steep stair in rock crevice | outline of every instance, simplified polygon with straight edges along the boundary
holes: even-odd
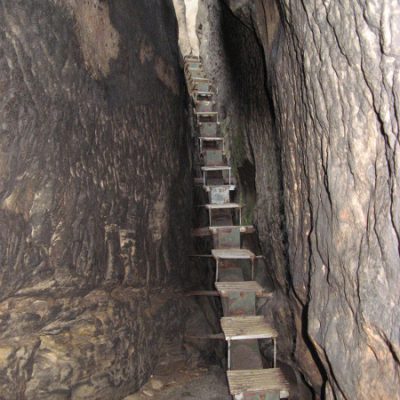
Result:
[[[227,378],[230,392],[234,399],[259,400],[273,400],[289,397],[289,385],[280,369],[276,367],[276,342],[278,338],[277,331],[265,321],[263,316],[256,315],[256,302],[258,297],[267,297],[271,295],[256,280],[257,255],[249,249],[242,247],[242,235],[256,232],[253,226],[242,226],[242,205],[232,201],[232,194],[236,189],[230,166],[225,153],[225,140],[220,134],[218,113],[216,109],[217,101],[217,89],[204,71],[201,58],[189,56],[184,59],[185,75],[190,96],[192,101],[196,127],[194,163],[196,172],[194,183],[201,186],[208,200],[206,204],[201,205],[208,214],[208,225],[194,229],[193,236],[203,238],[211,237],[213,245],[209,254],[198,255],[215,261],[215,288],[193,292],[194,295],[220,296],[224,316],[220,319],[222,335],[208,335],[216,339],[224,338],[227,342]],[[258,340],[270,340],[273,345],[273,368],[263,368],[263,359],[258,344]]]

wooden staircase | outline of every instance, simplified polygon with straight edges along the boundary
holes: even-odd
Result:
[[[241,247],[241,235],[256,232],[253,226],[242,226],[241,210],[243,205],[231,202],[231,194],[236,188],[234,184],[230,166],[225,156],[225,142],[219,131],[219,120],[216,108],[216,88],[203,70],[201,58],[189,56],[185,58],[185,75],[190,96],[193,102],[193,109],[197,131],[196,143],[197,157],[200,161],[200,165],[196,172],[195,184],[201,185],[208,199],[208,203],[202,206],[207,210],[209,226],[195,229],[192,235],[196,237],[211,237],[213,245],[210,254],[199,256],[214,259],[216,268],[215,277],[215,290],[193,292],[194,295],[220,295],[224,315],[221,319],[221,327],[223,335],[212,335],[217,339],[225,338],[228,345],[227,363],[228,367],[227,376],[230,392],[235,400],[274,400],[289,397],[289,385],[280,369],[276,367],[276,343],[278,336],[277,331],[265,321],[263,316],[256,315],[256,299],[270,296],[255,279],[255,272],[258,256],[248,249]],[[263,368],[262,359],[257,340],[270,340],[273,344],[273,368]],[[251,279],[245,281],[245,276]]]

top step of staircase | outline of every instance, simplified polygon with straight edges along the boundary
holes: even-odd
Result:
[[[221,318],[221,327],[224,333],[226,340],[241,340],[264,339],[278,338],[278,332],[266,322],[263,316],[235,316],[233,317],[225,317]]]
[[[243,393],[252,393],[274,391],[280,391],[280,398],[285,398],[289,397],[289,384],[283,375],[282,371],[278,368],[269,368],[271,369],[249,370],[235,370],[227,371],[227,376],[231,395],[239,395]]]

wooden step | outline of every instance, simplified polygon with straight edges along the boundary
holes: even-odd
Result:
[[[215,259],[247,259],[251,260],[256,258],[255,254],[249,250],[245,249],[212,249],[211,253]]]
[[[236,316],[234,317],[225,317],[221,318],[221,327],[225,336],[226,340],[240,340],[263,339],[273,339],[278,337],[277,331],[266,322],[263,316]]]
[[[255,281],[239,281],[237,282],[215,282],[216,287],[221,296],[226,297],[231,293],[250,293],[254,292],[257,297],[263,295],[264,291],[260,284]]]
[[[192,81],[195,82],[201,82],[210,83],[211,85],[212,81],[206,77],[196,77],[192,78]]]
[[[203,185],[203,189],[207,192],[210,192],[212,189],[220,187],[226,188],[230,190],[230,191],[234,191],[236,188],[236,186],[234,185]]]
[[[201,170],[205,172],[218,171],[230,171],[231,169],[231,167],[227,165],[223,165],[219,166],[203,166],[202,165]],[[223,185],[226,186],[231,186],[229,185]]]
[[[237,227],[240,228],[240,232],[244,234],[250,234],[255,232],[255,227],[252,225],[247,225],[249,226],[242,225]],[[209,230],[210,228],[212,234],[217,233],[217,231],[221,229],[222,230],[227,229],[233,227],[231,226],[218,226],[214,227],[209,227]]]
[[[233,396],[240,395],[247,393],[268,392],[276,391],[280,393],[280,398],[285,398],[289,397],[289,385],[282,372],[279,368],[269,368],[271,369],[249,370],[237,370],[227,371],[228,382],[230,391]]]
[[[196,111],[195,109],[194,113],[195,113],[197,117],[209,117],[218,116],[218,112],[216,111]]]
[[[223,141],[224,139],[223,137],[217,136],[200,136],[197,138],[201,141]]]
[[[200,96],[205,96],[210,97],[214,95],[215,94],[214,92],[206,91],[197,91],[196,94]]]
[[[242,205],[235,203],[224,203],[222,204],[205,204],[204,207],[209,210],[226,209],[238,209],[242,208]]]

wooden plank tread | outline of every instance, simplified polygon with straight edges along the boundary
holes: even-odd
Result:
[[[191,95],[194,100],[200,95],[201,96],[214,96],[216,93],[213,91],[206,91],[194,89],[191,91]]]
[[[237,395],[248,392],[273,391],[280,391],[280,397],[283,398],[288,397],[289,385],[283,374],[279,368],[269,368],[271,369],[249,370],[233,370],[227,371],[228,382],[231,395]]]
[[[212,96],[216,93],[209,91],[196,91],[197,96],[198,95],[205,96]]]
[[[206,227],[196,228],[192,230],[192,236],[199,237],[204,237],[209,236],[213,234],[216,234],[219,229],[225,229],[229,228],[236,227],[240,228],[240,232],[244,234],[248,234],[256,232],[254,226],[249,225],[251,226],[220,226]]]
[[[239,281],[235,282],[215,282],[215,285],[218,291],[221,295],[225,295],[232,292],[247,292],[262,293],[263,289],[259,283],[255,281]]]
[[[192,81],[199,82],[207,82],[211,83],[211,80],[205,77],[193,77],[192,79],[191,77]]]
[[[231,259],[251,259],[256,257],[254,253],[246,249],[240,249],[230,248],[228,249],[212,249],[212,251],[211,252],[214,258]]]
[[[203,189],[208,192],[210,192],[212,188],[222,188],[227,189],[228,187],[230,191],[232,191],[236,189],[236,186],[234,185],[224,185],[220,184],[222,185],[203,185]]]
[[[231,168],[231,167],[226,165],[222,165],[220,166],[205,166],[201,167],[201,170],[204,171],[215,171],[226,170],[230,170]]]
[[[195,111],[195,114],[199,116],[206,116],[210,115],[214,116],[218,114],[218,112],[216,111]]]
[[[224,203],[222,204],[205,204],[206,209],[210,210],[219,209],[230,209],[235,208],[235,209],[243,207],[239,204],[235,203]]]
[[[226,340],[240,340],[263,339],[267,339],[276,338],[278,335],[277,331],[266,322],[263,316],[236,316],[232,317],[225,317],[221,318],[221,326],[225,336]]]
[[[222,229],[223,230],[231,228],[240,228],[240,232],[243,233],[253,233],[255,232],[255,228],[253,225],[249,225],[247,226],[243,225],[239,226],[238,225],[236,226],[217,226],[209,227],[211,233],[216,234],[218,230]]]
[[[224,139],[223,137],[217,136],[198,136],[199,140],[204,141],[223,141]]]

